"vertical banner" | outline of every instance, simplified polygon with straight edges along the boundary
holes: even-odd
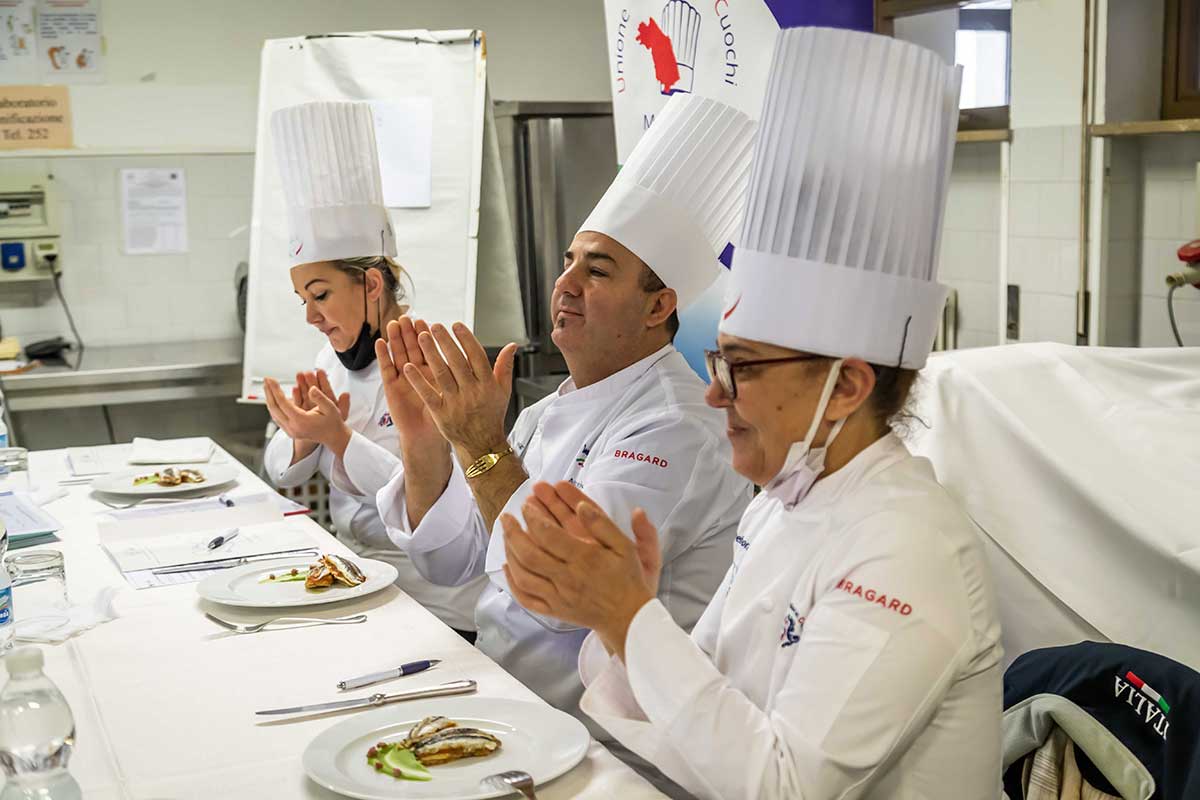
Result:
[[[874,0],[605,0],[605,16],[618,162],[623,163],[672,93],[695,93],[732,105],[755,119],[759,119],[775,38],[781,27],[826,26],[872,31],[874,20]],[[706,379],[702,351],[715,341],[725,283],[723,275],[702,297],[680,315],[681,327],[674,343],[696,371]],[[731,247],[721,257],[729,267]]]

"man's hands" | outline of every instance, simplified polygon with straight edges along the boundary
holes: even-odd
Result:
[[[402,371],[410,387],[424,404],[426,411],[443,437],[453,445],[466,464],[484,454],[502,449],[506,444],[504,421],[510,397],[516,345],[511,343],[502,348],[494,366],[490,365],[484,347],[463,323],[454,323],[454,337],[440,323],[416,333],[416,344],[422,359],[416,359],[409,339],[404,342],[409,359]]]
[[[297,373],[297,381],[289,399],[275,379],[267,378],[264,382],[264,393],[269,412],[273,420],[293,441],[293,464],[309,455],[319,445],[325,446],[341,459],[353,433],[346,423],[350,406],[349,393],[335,394],[324,371],[318,371]]]
[[[375,343],[376,354],[387,403],[403,449],[410,447],[426,449],[431,447],[445,449],[445,440],[421,397],[413,388],[405,373],[406,366],[412,365],[413,369],[432,382],[433,376],[418,343],[418,336],[423,333],[429,336],[429,325],[423,320],[415,321],[406,316],[387,324],[386,339],[377,339]]]
[[[489,452],[497,452],[506,445],[504,421],[510,394],[516,344],[505,346],[492,369],[483,347],[464,324],[454,325],[457,343],[443,325],[430,326],[425,322],[404,317],[387,325],[387,342],[376,341],[376,353],[389,408],[399,438],[405,472],[405,493],[409,524],[415,529],[442,494],[452,473],[452,458],[449,445],[453,445],[464,465]],[[526,477],[515,455],[470,486],[489,528],[511,493]]]

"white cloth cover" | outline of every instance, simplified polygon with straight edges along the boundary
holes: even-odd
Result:
[[[580,229],[607,235],[640,257],[678,297],[678,309],[686,308],[715,280],[721,268],[718,260],[741,220],[756,125],[747,115],[727,105],[698,95],[673,95]]]
[[[371,106],[366,102],[307,102],[278,110],[271,116],[271,129],[288,205],[289,238],[288,255],[292,266],[328,260],[373,256],[396,256],[395,236],[384,205]]]
[[[721,331],[735,336],[829,356],[862,358],[872,363],[920,368],[931,351],[947,290],[936,282],[936,260],[957,122],[960,70],[925,48],[883,36],[821,27],[783,30],[777,40],[761,122],[744,221],[734,262]]]
[[[211,460],[216,444],[207,437],[197,437],[169,440],[158,440],[142,437],[134,437],[128,461],[129,464],[165,464],[202,463]]]
[[[1006,653],[1011,659],[1032,648],[1068,644],[1087,637],[1088,624],[1113,641],[1159,653],[1200,669],[1200,638],[1195,632],[1200,613],[1200,518],[1195,479],[1200,473],[1200,348],[1138,349],[1080,347],[1043,343],[940,353],[932,357],[917,390],[917,415],[930,427],[916,426],[915,450],[931,459],[939,477],[1011,565],[995,569]],[[1060,602],[1073,613],[1065,617]]]

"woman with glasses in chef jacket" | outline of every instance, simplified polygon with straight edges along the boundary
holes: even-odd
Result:
[[[640,510],[633,513],[631,542],[576,486],[540,484],[523,510],[526,527],[505,516],[508,582],[518,600],[529,610],[592,628],[578,661],[586,691],[580,707],[622,742],[699,798],[867,798],[978,799],[998,796],[1002,694],[1000,630],[978,530],[938,483],[929,461],[911,455],[889,425],[931,349],[947,291],[936,282],[936,253],[957,120],[958,70],[913,44],[857,32],[802,27],[780,32],[762,116],[744,222],[716,350],[708,354],[709,404],[725,411],[734,469],[764,487],[741,518],[730,571],[690,636],[673,623],[655,598],[659,561],[655,530]]]
[[[470,641],[475,637],[474,608],[483,580],[459,587],[441,587],[423,579],[404,552],[392,545],[375,505],[375,495],[401,467],[398,444],[375,359],[374,342],[389,321],[396,320],[408,310],[405,273],[396,260],[395,239],[382,200],[371,112],[366,103],[321,102],[283,108],[272,116],[272,134],[288,204],[290,280],[308,321],[328,340],[317,355],[314,371],[296,374],[296,384],[288,393],[274,378],[263,381],[266,404],[279,429],[268,444],[264,457],[266,474],[277,487],[301,486],[319,472],[330,482],[330,512],[338,536],[359,555],[392,563],[399,572],[397,583],[403,590]]]

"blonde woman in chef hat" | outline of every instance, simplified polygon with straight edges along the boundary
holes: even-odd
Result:
[[[460,587],[439,587],[422,578],[406,554],[391,543],[375,505],[376,492],[401,468],[398,443],[375,360],[375,340],[390,321],[399,319],[408,309],[405,273],[397,262],[393,232],[383,203],[371,110],[367,103],[315,102],[281,109],[271,117],[272,134],[288,202],[290,278],[307,320],[328,339],[317,356],[315,371],[298,374],[290,395],[272,378],[263,382],[268,410],[279,428],[263,455],[268,477],[279,487],[298,486],[319,472],[330,482],[330,512],[339,537],[359,555],[392,563],[398,569],[401,588],[471,642],[475,638],[474,606],[483,581]]]
[[[633,542],[574,486],[540,484],[523,510],[527,529],[505,516],[508,584],[525,608],[593,629],[578,661],[586,691],[580,707],[620,740],[699,798],[935,798],[996,798],[1000,773],[1001,653],[997,615],[977,529],[939,484],[928,461],[912,456],[888,425],[931,349],[945,296],[934,266],[957,118],[959,71],[917,45],[859,32],[805,28],[784,31],[777,40],[740,241],[716,351],[709,354],[709,404],[725,410],[735,469],[764,487],[742,517],[729,573],[690,636],[672,622],[655,597],[659,566],[655,529],[640,511],[633,512]]]

